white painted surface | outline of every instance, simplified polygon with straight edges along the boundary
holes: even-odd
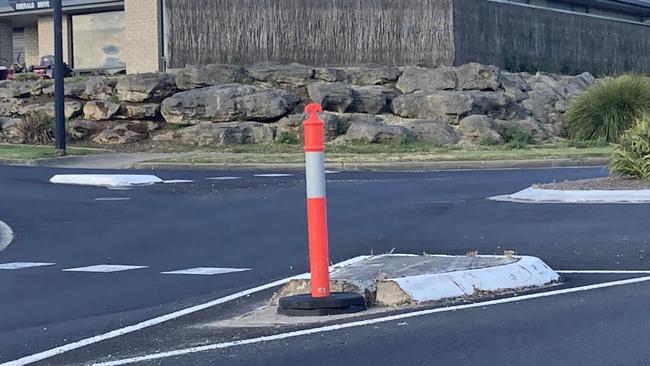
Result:
[[[557,273],[576,274],[650,274],[650,270],[558,270]]]
[[[102,273],[109,273],[125,271],[139,269],[143,269],[148,267],[146,266],[118,265],[111,265],[103,264],[101,265],[96,265],[83,267],[64,269],[63,272],[79,272]]]
[[[305,152],[306,180],[306,186],[307,198],[326,198],[325,163],[324,154],[321,152]]]
[[[175,184],[190,183],[194,183],[194,180],[186,180],[178,179],[176,180],[164,180],[163,183],[168,184]]]
[[[398,321],[422,316],[498,305],[574,293],[645,282],[650,281],[650,276],[584,286],[531,294],[473,303],[411,312],[346,323],[325,326],[248,339],[212,344],[166,352],[158,353],[112,361],[92,364],[92,366],[119,366],[180,356],[241,346],[268,342],[331,332],[346,329]],[[26,363],[9,363],[1,366],[22,366]]]
[[[147,328],[191,314],[234,300],[254,294],[258,292],[266,290],[283,285],[294,279],[310,278],[308,272],[303,274],[283,279],[262,285],[205,303],[194,306],[148,320],[129,326],[67,344],[41,352],[23,357],[19,359],[1,364],[0,366],[21,366],[26,365],[40,361],[74,350],[110,339],[118,337]],[[370,256],[360,256],[339,263],[330,267],[330,270],[344,267],[370,258]]]
[[[230,176],[224,176],[222,177],[214,177],[204,178],[207,180],[225,180],[223,181],[232,180],[237,180],[242,179],[242,177]]]
[[[29,262],[13,262],[11,263],[6,263],[0,264],[0,270],[16,270],[32,268],[50,266],[56,265],[53,263]]]
[[[127,201],[132,199],[129,197],[101,197],[93,199],[96,201]]]
[[[216,275],[248,271],[252,269],[246,268],[226,268],[204,267],[197,267],[199,268],[194,268],[172,271],[165,272],[161,272],[161,274],[178,275]]]
[[[12,230],[11,227],[2,221],[0,221],[0,252],[7,248],[11,243],[13,240],[14,235]]]
[[[325,174],[338,174],[342,173],[339,171],[327,170],[326,169]]]
[[[490,197],[489,199],[497,201],[504,201],[524,203],[650,203],[650,190],[557,190],[534,188],[531,187],[510,195]]]
[[[267,177],[271,178],[276,177],[289,177],[293,176],[293,174],[275,173],[271,174],[256,174],[255,177]]]
[[[63,175],[56,175],[50,179],[50,183],[61,184],[97,186],[110,187],[125,187],[141,185],[150,185],[163,182],[163,180],[154,175],[123,175],[101,174],[65,174]]]
[[[543,286],[559,279],[559,275],[537,257],[523,256],[516,262],[508,264],[484,268],[434,274],[428,274],[390,279],[384,280],[395,283],[416,302],[427,302],[472,295],[477,291],[496,291],[521,288]]]

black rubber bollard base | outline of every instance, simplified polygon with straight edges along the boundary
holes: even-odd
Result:
[[[284,297],[279,299],[278,313],[283,315],[292,316],[322,316],[344,314],[355,313],[367,310],[367,308],[364,296],[354,293],[331,293],[331,297],[321,298],[315,298],[308,294]]]

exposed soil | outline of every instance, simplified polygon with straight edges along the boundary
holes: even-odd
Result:
[[[558,182],[546,184],[540,184],[534,185],[534,188],[560,190],[643,190],[650,189],[650,181],[646,181],[627,177],[618,177],[612,176],[612,177],[567,181]]]

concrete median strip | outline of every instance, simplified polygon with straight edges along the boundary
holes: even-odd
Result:
[[[150,185],[158,183],[163,183],[162,179],[154,175],[130,175],[108,174],[64,174],[62,175],[56,175],[51,178],[49,182],[56,184],[81,185],[89,186],[112,187],[126,187],[144,185]]]
[[[522,203],[638,203],[650,203],[650,190],[560,190],[535,188],[531,187],[509,195],[505,195],[490,197],[489,200],[498,201]]]
[[[12,230],[11,227],[2,221],[0,221],[0,252],[7,248],[11,243],[13,240],[14,235]]]

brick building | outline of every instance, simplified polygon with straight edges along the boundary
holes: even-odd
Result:
[[[65,61],[77,72],[96,71],[139,73],[182,67],[186,64],[223,63],[250,63],[262,61],[299,62],[316,65],[346,65],[364,63],[409,64],[456,64],[473,61],[495,64],[510,69],[543,69],[560,72],[587,71],[598,73],[628,71],[649,72],[650,36],[650,0],[347,0],[343,1],[317,0],[63,0]],[[52,13],[49,0],[0,0],[0,58],[29,65],[38,64],[41,56],[53,54],[53,34]]]

